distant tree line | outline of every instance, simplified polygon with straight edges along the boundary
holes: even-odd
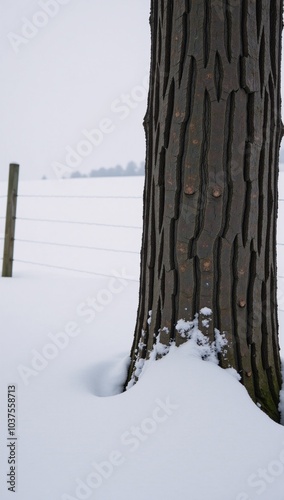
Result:
[[[120,164],[114,167],[102,167],[98,169],[91,170],[89,174],[85,174],[78,171],[72,172],[69,178],[77,178],[100,177],[108,177],[131,176],[144,176],[145,172],[145,162],[141,162],[138,166],[134,161],[130,161],[124,169]]]

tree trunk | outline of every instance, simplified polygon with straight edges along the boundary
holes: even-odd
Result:
[[[282,0],[152,0],[151,15],[152,49],[149,99],[145,123],[147,147],[140,295],[138,314],[128,379],[134,379],[139,360],[148,359],[158,336],[161,343],[168,346],[173,340],[177,346],[186,341],[176,326],[179,318],[190,322],[203,307],[213,310],[207,329],[200,320],[199,329],[213,342],[217,329],[225,334],[228,341],[227,352],[219,357],[221,367],[235,367],[252,398],[275,420],[279,420],[278,407],[281,378],[279,353],[277,307],[276,244],[277,191],[279,151],[282,129],[280,114],[280,69],[282,18]]]

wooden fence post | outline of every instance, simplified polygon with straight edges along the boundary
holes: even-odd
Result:
[[[15,233],[16,217],[17,196],[18,192],[19,168],[19,164],[10,164],[9,173],[8,193],[7,198],[6,222],[3,261],[2,277],[12,277]]]

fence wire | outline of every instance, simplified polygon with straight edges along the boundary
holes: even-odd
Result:
[[[17,220],[25,221],[40,222],[54,223],[67,224],[87,225],[96,226],[111,227],[116,228],[137,229],[141,230],[143,228],[140,226],[122,225],[108,224],[95,222],[79,221],[62,220],[52,219],[39,219],[20,217],[16,217]]]
[[[23,263],[26,264],[38,266],[42,267],[51,268],[69,271],[88,274],[102,277],[113,278],[118,277],[114,274],[110,275],[109,274],[101,273],[90,271],[78,269],[65,267],[63,266],[56,266],[44,263],[35,262],[18,259],[13,259],[13,262]],[[124,276],[120,276],[120,278],[125,280],[128,281],[135,282],[139,282],[139,280],[134,278],[129,278],[131,277],[125,278]]]
[[[119,253],[138,254],[141,252],[129,250],[123,249],[118,249],[108,248],[96,247],[84,245],[78,245],[53,242],[34,240],[29,240],[25,239],[15,238],[15,241],[32,244],[37,244],[55,246],[72,248],[83,249],[112,252]],[[0,239],[5,239],[2,237],[0,237]]]
[[[123,200],[128,199],[142,200],[142,196],[111,196],[89,195],[29,195],[31,194],[24,195],[18,194],[17,197],[20,198],[43,198],[74,199],[119,199]]]

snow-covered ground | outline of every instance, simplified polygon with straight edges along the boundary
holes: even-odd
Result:
[[[138,299],[138,290],[143,178],[87,179],[89,180],[25,182],[20,184],[13,279],[0,279],[0,373],[0,499],[7,500],[12,497],[21,500],[185,500],[284,500],[284,427],[274,423],[252,402],[234,374],[220,369],[216,364],[202,361],[194,345],[190,341],[158,362],[150,364],[138,384],[125,393],[120,393],[132,340]],[[284,279],[279,278],[279,308],[281,343],[284,347]],[[16,395],[16,436],[8,435],[7,406],[10,385],[11,430],[13,426],[14,393]],[[284,215],[284,202],[280,202],[278,242],[284,242],[284,232],[280,225]],[[284,246],[278,246],[279,275],[284,277]],[[16,493],[9,492],[7,480],[16,472]],[[0,198],[0,216],[5,217],[5,198]],[[284,174],[281,174],[280,197],[284,199]],[[127,226],[123,228],[95,225],[94,223]],[[6,194],[6,185],[0,184],[0,196]],[[71,246],[49,245],[30,241],[49,242]],[[0,219],[0,237],[4,231],[4,219]],[[27,262],[45,264],[58,267],[41,267]],[[12,470],[15,448],[16,456],[16,470]],[[42,222],[48,219],[73,222]],[[109,196],[92,200],[91,196]],[[42,219],[37,222],[22,219]]]

